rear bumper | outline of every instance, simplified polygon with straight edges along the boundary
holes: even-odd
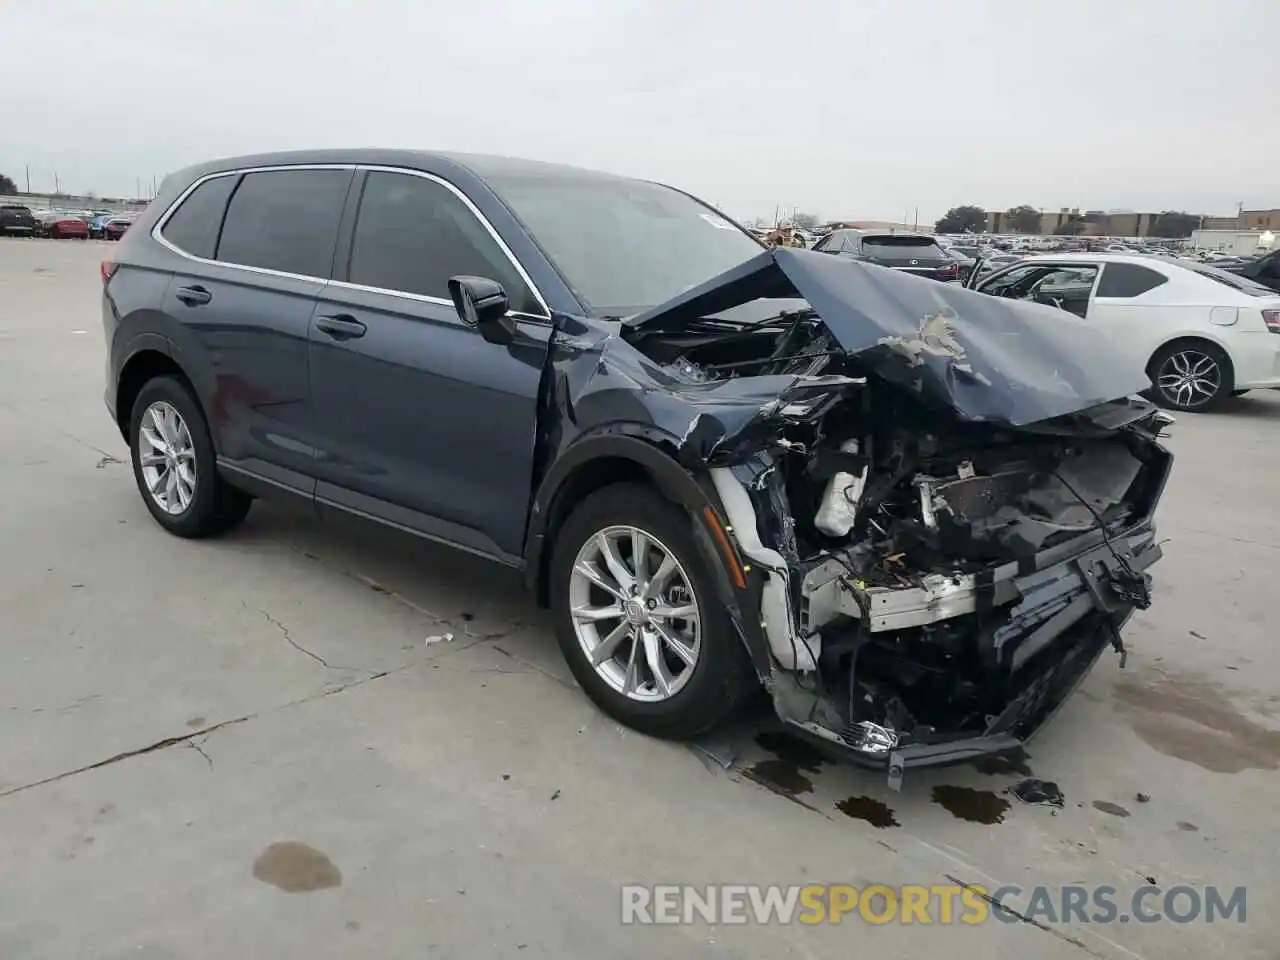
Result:
[[[1240,389],[1260,389],[1280,386],[1280,336],[1269,331],[1251,331],[1238,335],[1230,345],[1230,351],[1235,377],[1235,388]]]

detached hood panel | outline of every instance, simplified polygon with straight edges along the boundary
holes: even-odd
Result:
[[[628,319],[627,326],[676,329],[695,319],[714,315],[761,298],[806,300],[839,344],[868,374],[918,392],[924,398],[951,408],[963,419],[1024,425],[1066,415],[1149,388],[1145,371],[1120,361],[1107,336],[1066,311],[1021,301],[1002,299],[892,270],[811,251],[784,248],[767,251],[665,303]]]

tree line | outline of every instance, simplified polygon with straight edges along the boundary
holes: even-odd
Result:
[[[987,229],[988,214],[984,208],[974,205],[963,205],[952,208],[934,224],[937,233],[984,233]],[[1165,211],[1155,216],[1148,232],[1149,236],[1169,239],[1189,237],[1199,225],[1201,218],[1183,211]],[[1001,214],[1002,232],[1039,234],[1041,225],[1041,212],[1036,208],[1025,204],[1010,208]],[[1078,236],[1086,231],[1089,220],[1088,215],[1072,214],[1053,231],[1059,236]]]

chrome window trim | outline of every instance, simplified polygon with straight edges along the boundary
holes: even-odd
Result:
[[[218,171],[204,175],[193,182],[170,204],[151,230],[151,238],[170,251],[193,262],[269,276],[322,283],[336,288],[388,295],[407,300],[454,307],[451,300],[399,290],[364,285],[322,277],[298,274],[196,256],[168,241],[162,234],[163,228],[183,203],[199,186],[213,179],[256,173],[301,170],[344,170],[362,172],[380,172],[416,176],[442,186],[460,200],[488,233],[525,283],[544,313],[537,314],[520,311],[508,311],[511,315],[546,322],[551,321],[551,310],[532,278],[484,214],[457,186],[435,174],[404,167],[348,163],[305,163],[255,166]]]
[[[167,249],[193,262],[248,272],[253,274],[320,283],[329,283],[328,278],[293,273],[201,257],[185,251],[163,237],[162,232],[163,228],[183,203],[199,186],[213,179],[262,172],[302,170],[356,170],[356,164],[282,164],[239,168],[211,173],[199,178],[187,187],[170,205],[152,228],[151,237]]]

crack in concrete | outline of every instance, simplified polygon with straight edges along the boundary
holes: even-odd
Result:
[[[355,679],[327,690],[296,699],[266,710],[219,722],[181,736],[165,738],[148,745],[119,753],[105,759],[31,782],[0,790],[0,798],[6,797],[128,760],[176,746],[195,749],[213,768],[213,760],[202,746],[212,733],[258,718],[267,713],[274,713],[332,696],[373,681],[399,673],[418,665],[422,661],[414,661],[400,666]]]
[[[251,714],[245,716],[221,722],[184,736],[166,738],[143,747],[122,752],[102,760],[55,775],[0,791],[0,798],[59,781],[74,776],[111,765],[121,761],[144,755],[178,745],[187,746],[194,737],[247,721],[257,715]]]
[[[206,761],[210,769],[212,769],[214,765],[213,759],[211,757],[202,747],[201,743],[193,740],[188,742],[186,746],[190,747],[200,754]]]
[[[286,642],[296,650],[328,669],[352,672],[373,673],[366,668],[357,668],[332,664],[323,657],[311,650],[294,639],[289,628],[280,620],[261,608],[250,608],[246,602],[242,600],[242,606],[246,609],[254,609],[269,623],[277,628]]]
[[[958,878],[948,872],[945,877],[954,884],[978,896],[989,904],[993,909],[1049,934],[1081,950],[1090,956],[1102,960],[1106,960],[1105,955],[1095,951],[1082,941],[1050,926],[1025,915],[991,896],[983,890]]]

